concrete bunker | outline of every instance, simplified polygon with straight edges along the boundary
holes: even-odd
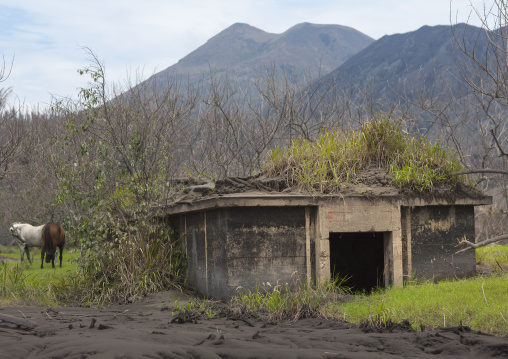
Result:
[[[227,299],[238,293],[238,289],[255,290],[269,283],[270,287],[306,281],[321,282],[329,279],[334,270],[352,276],[352,285],[357,289],[369,291],[376,287],[402,286],[407,278],[436,279],[465,277],[476,274],[476,263],[474,250],[455,256],[457,241],[464,237],[474,241],[474,206],[491,204],[492,198],[480,195],[459,197],[452,200],[441,197],[428,199],[388,195],[372,198],[356,195],[311,195],[258,192],[260,191],[204,196],[197,200],[177,202],[166,209],[166,219],[179,233],[185,236],[185,247],[188,258],[188,283],[200,292],[211,297]]]

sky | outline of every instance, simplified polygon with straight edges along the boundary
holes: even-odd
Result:
[[[5,60],[6,73],[10,70],[9,76],[0,83],[0,89],[12,88],[8,103],[45,107],[50,106],[53,96],[77,98],[79,88],[86,86],[89,78],[79,75],[77,70],[87,67],[92,62],[84,49],[89,47],[105,66],[107,79],[111,83],[122,85],[127,81],[142,80],[174,64],[218,33],[235,23],[242,22],[271,33],[281,33],[298,23],[307,22],[318,24],[337,24],[351,27],[375,39],[383,36],[414,31],[425,25],[449,25],[453,22],[468,22],[478,27],[480,23],[475,13],[470,16],[473,6],[482,12],[494,1],[470,0],[346,0],[120,0],[0,0],[0,56]]]

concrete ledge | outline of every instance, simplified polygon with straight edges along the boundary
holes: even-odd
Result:
[[[427,199],[414,197],[410,198],[397,196],[382,196],[375,198],[371,198],[364,196],[317,195],[315,196],[308,195],[282,194],[268,194],[265,192],[250,192],[246,193],[233,194],[207,198],[190,202],[183,202],[177,203],[164,209],[164,214],[169,215],[180,214],[210,209],[218,208],[272,206],[317,206],[331,202],[365,201],[370,202],[389,202],[390,204],[411,207],[431,206],[448,205],[492,205],[492,196],[483,196],[479,198],[457,198],[451,201],[444,198],[440,199]]]

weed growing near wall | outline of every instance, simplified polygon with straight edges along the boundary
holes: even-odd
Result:
[[[100,244],[100,250],[88,253],[86,257],[87,261],[82,268],[84,277],[82,286],[87,289],[82,292],[81,302],[95,302],[128,301],[139,299],[147,294],[172,288],[179,288],[183,284],[186,261],[185,254],[182,250],[181,238],[173,238],[173,233],[163,224],[150,223],[145,225],[140,224],[131,232],[126,232],[112,242],[105,242]]]
[[[334,280],[319,284],[309,283],[298,280],[294,285],[265,283],[254,291],[238,289],[238,293],[231,301],[230,306],[232,311],[244,313],[252,313],[256,316],[266,318],[272,321],[287,320],[296,320],[308,317],[326,317],[327,315],[324,310],[328,302],[335,302],[350,292],[349,288],[342,286],[341,280]]]

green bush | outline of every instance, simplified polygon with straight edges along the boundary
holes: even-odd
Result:
[[[143,226],[139,224],[135,230],[125,232],[118,236],[111,242],[99,242],[94,250],[87,253],[83,267],[83,297],[80,301],[89,302],[108,302],[120,300],[127,301],[155,292],[173,288],[180,288],[185,279],[184,275],[186,264],[186,260],[182,245],[182,238],[175,238],[172,232],[163,224],[150,223]]]

